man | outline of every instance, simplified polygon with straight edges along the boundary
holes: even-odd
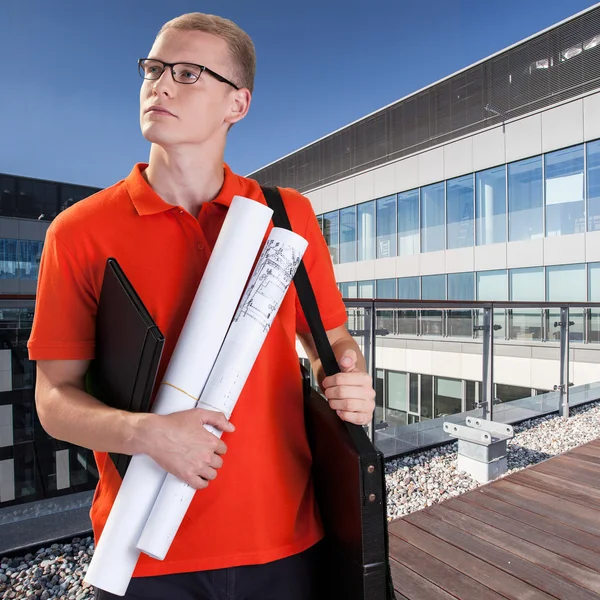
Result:
[[[250,106],[255,66],[254,47],[249,37],[231,21],[195,12],[170,21],[160,30],[147,59],[141,59],[140,117],[142,133],[151,144],[149,164],[137,164],[126,179],[62,212],[49,228],[40,269],[37,307],[29,346],[30,358],[37,361],[36,404],[41,423],[50,435],[94,450],[100,476],[91,511],[95,537],[99,539],[121,481],[107,453],[148,454],[162,467],[199,490],[164,562],[140,556],[126,599],[171,599],[309,600],[314,594],[314,562],[322,530],[315,504],[310,473],[310,454],[304,429],[301,386],[295,340],[298,335],[331,406],[342,419],[359,424],[369,423],[374,409],[374,391],[359,349],[345,328],[346,312],[335,283],[327,248],[308,200],[293,190],[281,190],[293,229],[310,242],[304,258],[328,335],[343,373],[325,379],[294,289],[287,294],[233,413],[234,428],[221,413],[195,409],[169,415],[133,414],[108,407],[85,392],[84,377],[94,353],[94,321],[107,257],[116,257],[167,339],[158,378],[164,373],[233,196],[237,194],[265,203],[258,183],[233,174],[223,160],[228,129],[245,117]],[[225,432],[221,440],[204,430],[206,422]],[[99,600],[114,597],[97,590]]]

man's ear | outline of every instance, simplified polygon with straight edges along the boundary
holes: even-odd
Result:
[[[246,88],[241,88],[240,90],[236,90],[232,96],[230,108],[224,120],[231,125],[240,121],[247,115],[250,107],[252,96],[250,91]]]

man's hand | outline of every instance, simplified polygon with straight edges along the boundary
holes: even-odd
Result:
[[[196,489],[204,489],[217,475],[217,471],[223,464],[222,455],[226,454],[227,448],[224,442],[204,428],[204,424],[209,424],[224,432],[231,432],[235,429],[222,413],[196,408],[165,415],[149,414],[142,427],[141,433],[142,437],[140,452],[147,454],[164,469]]]
[[[322,388],[331,408],[335,410],[342,420],[361,425],[366,425],[371,421],[375,406],[375,391],[372,384],[372,378],[365,372],[358,369],[357,364],[358,357],[355,351],[346,348],[338,362],[342,372],[332,376],[324,378],[322,382]]]

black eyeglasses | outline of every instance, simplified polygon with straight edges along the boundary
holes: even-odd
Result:
[[[159,60],[146,58],[138,59],[138,69],[141,77],[148,80],[156,80],[160,78],[167,67],[170,67],[173,78],[175,82],[183,84],[193,84],[199,80],[203,72],[206,72],[216,79],[231,86],[237,90],[241,89],[238,86],[209,68],[201,65],[189,63],[166,63]]]

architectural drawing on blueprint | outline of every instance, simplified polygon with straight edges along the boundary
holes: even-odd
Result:
[[[268,239],[260,259],[254,272],[234,321],[248,317],[258,322],[266,333],[272,322],[273,313],[277,310],[291,282],[303,255],[297,248],[273,239]]]

